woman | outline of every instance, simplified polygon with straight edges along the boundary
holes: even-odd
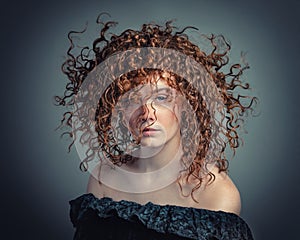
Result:
[[[228,67],[228,74],[223,71],[229,61],[228,54],[231,47],[222,36],[205,37],[211,45],[211,53],[206,53],[190,41],[186,33],[190,26],[178,32],[168,21],[164,27],[153,24],[144,24],[140,30],[129,29],[118,35],[113,34],[108,39],[108,31],[116,22],[102,23],[98,18],[97,22],[103,25],[99,37],[93,43],[93,49],[83,48],[79,54],[75,56],[71,31],[69,35],[71,46],[68,52],[69,57],[63,65],[62,70],[70,78],[64,96],[55,98],[59,105],[73,105],[74,109],[65,113],[62,123],[74,129],[69,133],[74,139],[70,147],[75,143],[82,160],[80,168],[91,173],[86,194],[70,202],[71,206],[71,219],[76,229],[74,239],[253,239],[247,224],[239,216],[241,205],[239,192],[227,173],[228,166],[224,150],[229,146],[233,151],[241,144],[237,131],[241,126],[245,114],[253,108],[256,98],[238,94],[238,88],[246,92],[250,85],[242,83],[240,78],[247,65],[233,64]]]

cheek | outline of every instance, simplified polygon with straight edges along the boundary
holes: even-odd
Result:
[[[174,112],[170,110],[164,110],[162,111],[157,111],[157,119],[161,125],[162,125],[167,128],[170,128],[176,124],[176,125],[178,124],[178,120]]]
[[[181,119],[182,110],[181,105],[180,107],[177,103],[174,108],[174,115],[176,116],[174,116],[177,120],[178,121],[182,120]]]
[[[127,124],[128,129],[133,133],[133,131],[136,135],[137,133],[138,132],[140,127],[141,127],[142,121],[143,110],[140,108],[137,109],[129,111],[126,112],[125,117],[125,121]]]

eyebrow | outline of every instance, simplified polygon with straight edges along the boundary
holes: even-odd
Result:
[[[155,89],[153,90],[157,90],[155,91],[160,92],[166,90],[170,91],[173,89],[169,87],[158,88],[158,87]]]

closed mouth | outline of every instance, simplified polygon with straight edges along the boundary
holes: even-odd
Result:
[[[154,136],[161,130],[149,127],[145,127],[147,128],[144,128],[142,132],[143,136],[148,137]]]
[[[145,127],[147,128],[144,128],[142,132],[151,132],[160,131],[157,129],[151,128]]]

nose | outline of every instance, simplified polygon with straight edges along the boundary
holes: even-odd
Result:
[[[154,107],[152,102],[148,102],[150,103],[147,103],[142,106],[141,107],[141,113],[140,118],[143,122],[147,122],[151,123],[156,120],[156,111],[155,107]]]

